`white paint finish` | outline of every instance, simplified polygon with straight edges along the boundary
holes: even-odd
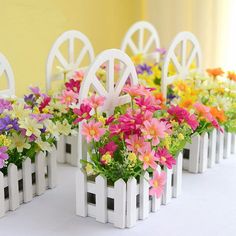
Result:
[[[146,203],[149,203],[149,176],[148,172],[145,172],[140,178],[140,210],[139,219],[142,219],[140,220],[146,219],[149,215],[149,204]]]
[[[225,159],[230,157],[231,153],[231,133],[227,132],[225,132],[224,135],[224,157],[223,155],[224,159]]]
[[[199,135],[195,135],[192,139],[192,143],[189,145],[190,149],[189,164],[189,172],[194,173],[198,173],[199,163],[199,158],[200,152],[199,154],[200,144],[200,137]]]
[[[56,59],[60,61],[60,66],[67,71],[73,71],[78,70],[82,61],[86,54],[88,54],[91,63],[93,61],[94,57],[94,53],[93,48],[89,40],[85,35],[78,31],[74,30],[70,30],[65,32],[59,36],[53,45],[48,56],[46,67],[46,87],[47,91],[51,89],[51,84],[53,80],[63,79],[63,74],[57,75],[56,74],[56,78],[52,73],[53,64]],[[67,41],[69,42],[68,51],[69,59],[68,61],[60,51],[60,46]],[[80,41],[84,46],[83,47],[79,54],[80,55],[75,55],[74,46],[76,40]]]
[[[232,154],[236,154],[236,134],[233,134],[232,132],[231,139],[231,152]]]
[[[5,203],[4,188],[4,177],[2,172],[0,170],[0,218],[4,216],[5,214]]]
[[[9,200],[9,210],[15,210],[19,207],[20,203],[19,191],[18,180],[18,173],[16,165],[15,165],[11,163],[8,167],[8,182]]]
[[[40,195],[44,193],[46,189],[45,171],[45,154],[41,152],[37,154],[36,153],[35,162],[35,166],[36,170],[35,174],[36,180],[36,195]]]
[[[47,161],[48,171],[48,187],[51,188],[51,189],[56,187],[57,183],[57,160],[56,158],[57,152],[55,148],[51,151],[53,152],[48,153],[46,161]]]
[[[116,181],[114,185],[115,190],[114,207],[115,218],[114,221],[114,226],[120,228],[125,228],[126,224],[126,183],[121,179],[120,179]]]
[[[160,48],[160,41],[158,33],[154,26],[150,23],[146,21],[139,21],[132,25],[126,33],[121,45],[121,50],[125,52],[127,52],[130,48],[133,54],[129,56],[131,56],[139,54],[142,54],[147,57],[154,57],[157,62],[159,61],[160,55],[159,53],[154,53],[154,52],[150,50],[153,44],[155,48],[155,49]],[[145,44],[144,43],[145,31],[149,33],[149,37],[147,40]],[[138,38],[136,43],[132,37],[133,35],[138,33]]]
[[[215,166],[216,158],[216,136],[217,134],[216,129],[213,129],[211,133],[210,131],[209,137],[208,154],[208,168],[211,168]]]
[[[216,163],[220,163],[222,161],[224,152],[224,133],[222,133],[222,132],[218,130],[217,133],[217,141],[216,156]]]
[[[164,186],[164,190],[162,198],[162,203],[163,205],[167,205],[171,200],[172,196],[172,177],[173,169],[169,169],[166,167],[164,167],[164,169],[166,173],[167,178],[165,188]]]
[[[182,170],[183,156],[182,152],[180,152],[177,157],[176,160],[176,164],[177,165],[173,166],[173,182],[172,197],[176,198],[180,196],[182,191]]]
[[[162,198],[161,197],[159,198],[154,197],[156,196],[152,196],[151,199],[152,199],[151,202],[151,211],[154,212],[158,212],[156,211],[160,210],[161,202],[162,202]]]
[[[107,213],[107,179],[104,177],[100,175],[98,176],[97,176],[95,180],[96,196],[96,219],[97,221],[102,223],[106,223],[108,218]]]
[[[33,197],[32,182],[32,167],[30,158],[28,158],[23,162],[22,166],[23,178],[23,193],[24,203],[29,202],[31,201]]]
[[[66,143],[70,144],[71,146],[71,153],[66,153],[66,158],[67,162],[73,166],[78,166],[78,145],[77,147],[78,139],[78,135],[74,135],[72,136],[66,137]],[[68,138],[70,138],[70,140],[68,143]]]
[[[207,170],[208,158],[208,141],[209,143],[208,133],[205,133],[200,136],[200,143],[199,160],[199,173],[203,173]]]
[[[0,54],[0,79],[3,74],[4,73],[6,77],[8,86],[8,88],[4,90],[0,90],[0,97],[9,97],[13,95],[15,95],[15,84],[13,71],[8,61],[5,56],[1,53]]]
[[[137,182],[135,178],[133,177],[129,179],[127,183],[127,220],[126,227],[130,228],[136,225],[137,216],[136,211],[136,198]]]
[[[66,161],[65,155],[66,149],[65,151],[66,145],[65,147],[66,140],[65,142],[66,137],[63,135],[62,134],[59,138],[58,142],[57,140],[56,154],[58,163],[65,163]]]
[[[76,176],[76,214],[80,216],[86,217],[88,214],[87,194],[87,177],[85,172],[79,168],[77,171]]]
[[[176,36],[171,43],[166,55],[164,61],[162,69],[162,74],[161,89],[163,94],[166,99],[167,95],[167,87],[177,78],[186,79],[187,76],[190,72],[195,71],[201,72],[201,70],[202,58],[200,45],[196,37],[190,32],[181,32],[176,35]],[[168,69],[170,62],[171,64],[172,62],[176,69],[176,75],[172,76],[168,76]],[[187,56],[187,49],[186,45],[188,41],[189,42],[193,45],[193,48],[189,57],[188,59]],[[194,59],[196,59],[196,69],[192,70],[190,70],[190,66]],[[176,55],[175,50],[180,44],[181,49],[180,51],[180,55]],[[181,58],[181,61],[178,60],[178,58]]]

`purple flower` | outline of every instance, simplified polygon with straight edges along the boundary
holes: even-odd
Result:
[[[13,129],[17,131],[19,130],[19,127],[17,119],[13,119],[13,120],[9,117],[11,116],[7,116],[5,117],[0,119],[0,132],[12,130],[10,129]]]
[[[53,115],[49,114],[31,114],[30,116],[39,122],[43,122],[44,120],[49,119],[53,117]]]
[[[36,99],[34,95],[35,94],[31,94],[29,95],[24,95],[24,100],[27,104],[32,106],[35,105]]]
[[[5,161],[6,160],[9,158],[8,154],[6,153],[7,151],[7,147],[3,146],[1,147],[0,148],[0,169],[4,167]]]
[[[136,68],[136,70],[138,74],[143,74],[141,73],[147,72],[149,75],[152,74],[151,67],[144,63],[143,65],[138,65]]]
[[[166,53],[166,49],[164,48],[158,48],[155,50],[161,54],[161,55],[165,55]]]
[[[35,95],[38,96],[40,96],[41,95],[40,90],[38,87],[30,87],[31,92]]]
[[[5,110],[11,110],[12,108],[12,106],[10,102],[4,99],[0,98],[0,113],[1,113]]]

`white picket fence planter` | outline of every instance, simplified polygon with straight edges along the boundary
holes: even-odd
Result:
[[[22,164],[22,169],[17,169],[17,165],[11,164],[8,167],[8,175],[4,177],[2,172],[0,172],[0,217],[3,217],[7,211],[13,211],[17,209],[20,205],[20,204],[29,202],[36,196],[43,194],[48,188],[51,189],[56,186],[56,174],[57,170],[56,161],[56,156],[54,151],[46,156],[44,155],[46,154],[41,152],[36,155],[35,159],[35,163],[31,163],[31,161],[28,157]]]
[[[224,153],[224,133],[220,132],[222,131],[217,130],[216,151],[216,163],[220,163],[222,161]]]
[[[211,168],[215,166],[216,162],[217,148],[216,150],[217,138],[217,131],[218,130],[214,129],[209,133],[208,134],[209,139],[208,148],[208,168]]]
[[[73,166],[79,166],[78,155],[78,135],[70,136],[65,136],[63,134],[57,142],[57,159],[58,163],[67,163]]]
[[[187,144],[185,148],[184,147],[183,164],[183,169],[188,171],[192,173],[202,173],[206,171],[208,163],[208,133],[205,133],[200,136],[201,135],[197,135],[192,138],[192,142],[191,144]]]
[[[143,220],[147,218],[150,212],[155,212],[159,210],[161,203],[165,205],[171,200],[172,196],[175,197],[179,196],[181,192],[182,174],[182,153],[180,153],[177,158],[177,164],[172,170],[166,169],[167,177],[167,181],[162,198],[158,199],[149,195],[149,182],[148,184],[149,175],[147,172],[140,178],[139,184],[134,177],[129,179],[127,183],[126,183],[121,179],[115,182],[114,186],[108,186],[106,178],[100,175],[96,177],[95,181],[88,180],[86,173],[82,170],[78,169],[76,180],[76,214],[83,217],[87,217],[87,216],[95,218],[99,222],[104,223],[108,222],[114,224],[115,227],[122,228],[128,227],[129,228],[135,226],[137,220]]]
[[[225,132],[224,135],[224,156],[223,154],[224,159],[226,159],[230,157],[231,155],[231,150],[232,134],[228,132]]]
[[[236,155],[236,134],[232,134],[231,139],[231,153],[235,155]]]

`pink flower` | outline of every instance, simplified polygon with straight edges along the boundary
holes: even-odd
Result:
[[[144,147],[145,146],[145,142],[144,138],[139,136],[136,134],[134,135],[130,135],[129,138],[126,138],[125,141],[127,145],[128,150],[133,152],[137,154],[140,148]]]
[[[101,155],[103,155],[107,153],[111,154],[109,155],[113,155],[113,154],[116,150],[118,146],[114,141],[112,141],[108,143],[103,147],[99,148],[99,151]]]
[[[153,117],[151,121],[145,121],[144,123],[144,127],[141,129],[144,135],[144,138],[148,139],[152,139],[152,145],[155,146],[159,144],[160,140],[160,138],[164,138],[166,133],[167,133],[168,129],[167,125],[166,127],[166,122],[160,121],[158,119],[154,118]]]
[[[105,125],[109,125],[110,124],[115,120],[114,115],[112,115],[106,119],[105,124]]]
[[[76,93],[79,93],[80,89],[80,83],[82,83],[78,80],[70,79],[69,82],[66,82],[65,85],[66,88],[69,92],[70,90]]]
[[[5,162],[9,157],[7,153],[7,147],[6,146],[2,146],[1,148],[0,146],[0,169],[4,167]]]
[[[68,106],[72,104],[73,103],[77,103],[78,99],[78,94],[72,91],[63,90],[61,97],[60,95],[59,98],[62,104],[64,104]]]
[[[171,169],[173,165],[177,164],[176,163],[176,161],[173,157],[168,151],[166,148],[158,148],[158,150],[155,154],[157,158],[157,159],[160,163],[161,164],[165,166],[169,169]]]
[[[187,118],[186,116],[186,121],[190,127],[191,127],[193,131],[196,130],[199,125],[199,123],[195,115],[193,114],[189,115]]]
[[[83,123],[82,128],[82,134],[86,136],[86,139],[88,143],[92,141],[91,140],[99,141],[102,135],[104,135],[106,130],[104,128],[100,128],[103,126],[102,122],[97,122],[94,120],[91,121],[87,123]]]
[[[146,110],[143,114],[143,122],[146,121],[151,121],[153,117],[153,112],[151,112],[147,110],[147,112]]]
[[[84,77],[84,72],[82,71],[76,71],[72,77],[72,79],[73,79],[77,81],[82,81]]]
[[[91,118],[90,111],[93,109],[89,106],[91,105],[85,104],[81,104],[80,108],[78,109],[79,108],[74,108],[73,111],[78,117],[73,123],[76,124],[85,119],[86,120],[90,119]]]
[[[126,85],[123,89],[122,91],[128,93],[131,97],[135,97],[145,95],[151,95],[150,91],[152,90],[148,88],[147,88],[142,85],[136,85],[134,86]]]
[[[101,106],[104,105],[105,100],[106,98],[102,96],[97,96],[94,94],[89,98],[84,100],[84,101],[85,104],[89,104],[92,108],[96,109]]]
[[[109,126],[109,130],[112,137],[113,136],[121,133],[121,129],[119,124],[112,124]]]
[[[135,99],[136,103],[141,109],[142,111],[146,111],[155,112],[156,110],[160,110],[160,106],[157,105],[155,101],[153,96],[143,96]]]
[[[157,163],[155,162],[157,159],[157,157],[155,155],[155,151],[151,149],[151,147],[150,143],[148,143],[140,149],[139,150],[140,155],[139,156],[140,161],[144,162],[143,163],[143,169],[145,170],[149,167],[150,167],[155,170],[157,167]]]
[[[150,195],[155,196],[158,198],[160,198],[164,190],[164,187],[166,183],[166,173],[163,171],[159,174],[158,170],[157,172],[156,170],[153,174],[153,179],[150,180],[149,183],[151,187],[150,192],[149,190]]]
[[[51,100],[51,97],[47,96],[46,96],[42,99],[44,100],[40,103],[39,107],[39,111],[42,113],[44,108],[48,106]]]

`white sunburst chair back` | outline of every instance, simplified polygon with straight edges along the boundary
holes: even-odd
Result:
[[[120,50],[116,49],[109,49],[111,50],[106,50],[99,54],[91,65],[88,69],[85,78],[82,82],[79,97],[80,104],[85,99],[89,97],[89,93],[93,88],[97,94],[106,98],[105,103],[101,110],[109,115],[113,114],[114,110],[117,106],[125,104],[130,102],[132,100],[128,94],[122,94],[122,90],[128,80],[130,81],[131,85],[138,85],[138,80],[134,64],[129,57],[125,53]],[[82,159],[87,158],[87,147],[86,142],[81,133],[82,127],[82,121],[79,125],[78,141],[78,145],[79,161]],[[96,73],[99,69],[99,68],[105,64],[107,65],[106,70],[106,75],[105,88],[99,79],[97,78]],[[117,82],[115,84],[115,62],[123,65],[123,73],[119,73],[119,77]]]
[[[132,53],[133,54],[129,56],[131,56],[139,54],[143,54],[146,58],[155,59],[158,63],[160,56],[159,52],[154,52],[153,49],[161,48],[160,47],[160,41],[158,33],[154,26],[150,23],[146,21],[139,21],[132,25],[127,32],[122,42],[121,49],[122,51],[127,52],[129,49]],[[136,34],[138,34],[136,40],[132,37]],[[149,33],[148,34],[147,38],[145,38],[145,32]]]
[[[163,65],[162,70],[162,76],[161,87],[164,97],[167,97],[167,90],[168,86],[172,84],[174,80],[178,78],[185,79],[187,79],[186,78],[190,72],[201,72],[202,60],[202,55],[200,45],[195,35],[190,32],[180,32],[180,33],[176,35],[176,36],[172,42],[166,54]],[[169,76],[168,71],[169,65],[172,63],[175,69],[176,73],[173,75]],[[190,53],[189,55],[189,53],[187,45],[189,43],[192,45],[192,49]],[[194,70],[190,68],[192,64],[195,60],[195,65]],[[177,55],[176,50],[180,45],[179,55]]]
[[[53,74],[53,64],[55,60],[58,60],[60,67],[61,67],[66,71],[75,71],[79,69],[84,58],[88,55],[89,59],[89,64],[93,61],[94,57],[94,51],[92,45],[89,40],[85,35],[78,31],[74,30],[70,30],[65,32],[57,38],[57,39],[54,43],[51,49],[47,60],[46,69],[46,87],[47,91],[51,89],[51,85],[52,81],[57,80],[61,80],[65,77],[63,77],[63,73],[59,73]],[[68,42],[68,58],[65,57],[60,49],[60,47],[66,42]],[[82,48],[78,54],[79,55],[76,55],[75,46],[76,41],[78,41],[82,44]]]
[[[15,95],[15,86],[14,75],[11,67],[8,61],[4,55],[0,53],[0,83],[1,85],[1,81],[4,74],[7,81],[7,88],[2,90],[0,90],[0,97],[9,97],[13,95]]]

